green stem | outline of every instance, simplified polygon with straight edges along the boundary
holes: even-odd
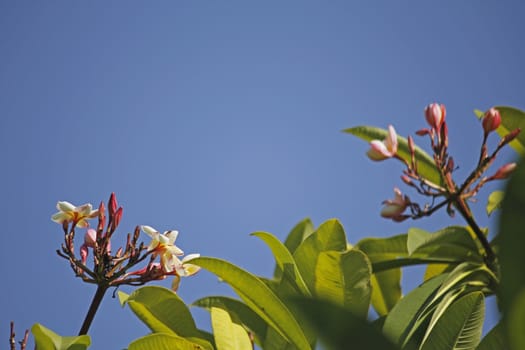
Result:
[[[94,296],[81,328],[78,335],[86,335],[92,322],[99,307],[104,295],[108,288],[106,285],[98,285]]]

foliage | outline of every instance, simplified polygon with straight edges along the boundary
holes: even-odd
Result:
[[[383,238],[365,238],[358,242],[348,242],[345,230],[337,219],[330,219],[315,227],[309,219],[302,220],[292,229],[283,242],[269,232],[252,233],[270,249],[275,261],[273,277],[257,276],[226,260],[213,257],[191,256],[191,260],[178,261],[174,230],[162,235],[148,227],[154,241],[147,249],[137,243],[138,228],[125,251],[133,264],[150,257],[147,267],[137,272],[124,274],[129,266],[120,264],[123,273],[109,276],[103,270],[104,283],[100,298],[111,283],[141,284],[170,275],[177,277],[192,274],[201,268],[214,274],[231,287],[238,297],[210,296],[195,301],[193,305],[210,311],[212,334],[198,328],[188,307],[175,291],[160,287],[142,286],[129,295],[119,292],[120,304],[128,307],[151,330],[151,334],[138,338],[129,345],[129,350],[168,349],[239,350],[252,348],[254,344],[264,349],[303,350],[314,349],[321,343],[326,349],[369,348],[413,350],[468,349],[525,349],[525,338],[522,328],[525,321],[525,276],[520,269],[525,263],[522,246],[525,223],[525,155],[517,167],[513,163],[503,166],[491,176],[484,175],[502,148],[508,144],[520,153],[525,149],[525,139],[519,128],[525,127],[525,113],[515,108],[503,107],[475,113],[482,119],[484,135],[475,169],[459,184],[453,179],[454,161],[448,150],[448,133],[443,105],[431,104],[425,111],[430,128],[418,130],[417,135],[429,137],[432,155],[415,145],[413,139],[398,137],[393,127],[386,130],[368,126],[344,130],[371,143],[370,158],[376,161],[394,158],[405,164],[402,180],[419,195],[432,198],[432,205],[420,205],[396,189],[396,199],[386,200],[381,216],[397,221],[425,217],[444,207],[451,216],[457,211],[466,220],[466,226],[447,226],[433,233],[414,226],[405,233]],[[99,222],[104,220],[101,214],[93,212],[90,207],[61,206],[66,209],[55,216],[64,224],[65,242],[61,255],[69,260],[74,270],[83,279],[95,278],[99,270],[86,270],[85,259],[77,260],[72,249],[75,225],[68,231],[69,217],[81,223],[98,215]],[[488,242],[488,232],[480,228],[467,203],[487,182],[506,178],[516,168],[505,190],[494,192],[488,196],[487,215],[500,210],[500,221],[492,241]],[[32,329],[38,349],[86,349],[90,344],[89,336],[61,337],[37,323]],[[401,268],[417,264],[426,266],[426,272],[418,287],[403,294],[401,287]],[[503,316],[498,324],[482,338],[486,298],[495,298]],[[99,233],[91,242],[94,254],[115,260],[107,248],[110,238],[104,234],[99,223]],[[489,154],[486,142],[491,131],[496,131],[502,137],[494,151]],[[116,204],[110,200],[112,224],[108,224],[109,237],[116,228]],[[152,262],[158,255],[161,259],[161,266]]]

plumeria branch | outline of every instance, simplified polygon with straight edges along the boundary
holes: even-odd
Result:
[[[435,165],[442,180],[442,184],[437,184],[427,179],[418,172],[414,140],[411,136],[407,137],[410,160],[405,159],[398,154],[398,141],[394,127],[389,125],[387,136],[384,140],[372,140],[367,155],[372,161],[380,161],[391,158],[401,161],[406,167],[401,178],[404,183],[413,188],[421,195],[432,198],[432,203],[422,206],[412,201],[397,188],[394,189],[395,197],[384,201],[381,216],[397,221],[402,221],[409,218],[415,219],[429,216],[445,206],[448,213],[452,217],[457,210],[472,229],[485,251],[485,259],[488,266],[493,267],[496,261],[496,256],[485,235],[475,220],[467,201],[475,196],[486,182],[507,178],[517,165],[513,163],[506,164],[496,171],[494,175],[488,177],[483,175],[492,164],[503,147],[512,141],[520,133],[520,129],[514,130],[502,138],[493,152],[489,156],[487,148],[488,135],[497,129],[501,123],[501,117],[499,111],[493,107],[486,112],[482,119],[483,135],[479,158],[476,167],[458,187],[452,176],[456,168],[453,157],[448,154],[448,127],[446,121],[446,110],[443,104],[432,103],[425,108],[425,117],[430,128],[425,128],[417,131],[416,135],[429,137]],[[435,199],[444,198],[438,204],[434,204]],[[405,214],[405,210],[410,210],[410,214]]]
[[[122,217],[123,209],[119,206],[113,192],[108,202],[107,209],[103,201],[95,211],[90,203],[77,207],[68,202],[58,202],[57,206],[58,212],[52,216],[52,220],[61,224],[64,232],[64,242],[56,254],[69,262],[74,273],[85,282],[97,285],[97,289],[80,330],[79,335],[87,334],[95,315],[106,292],[109,288],[124,285],[139,286],[155,280],[161,280],[169,276],[174,276],[173,289],[177,290],[180,280],[180,276],[190,276],[198,272],[200,268],[185,261],[199,254],[190,254],[181,260],[177,257],[184,255],[182,250],[174,244],[178,235],[177,231],[167,231],[162,234],[149,226],[136,226],[132,236],[128,233],[125,248],[120,247],[113,255],[111,244],[111,239],[118,227]],[[79,249],[79,258],[75,252],[74,240],[76,227],[87,228],[83,243]],[[141,231],[150,236],[151,242],[147,247],[139,240]],[[89,227],[89,220],[98,217],[98,223],[95,230]],[[89,267],[86,260],[91,252],[93,256],[93,266]],[[137,270],[129,271],[148,259],[146,266]],[[161,262],[154,262],[158,257]]]

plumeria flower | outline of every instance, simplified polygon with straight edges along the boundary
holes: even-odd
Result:
[[[172,230],[166,231],[162,234],[153,228],[146,225],[141,226],[142,231],[149,235],[152,239],[152,240],[148,247],[148,251],[153,251],[160,256],[161,264],[162,268],[167,272],[173,271],[173,265],[171,262],[176,256],[180,256],[184,254],[182,250],[176,246],[174,243],[178,235],[178,231]]]
[[[394,188],[395,197],[392,199],[386,200],[383,202],[384,206],[380,213],[381,217],[392,219],[395,221],[401,221],[405,218],[402,214],[410,203],[409,199],[405,196],[402,193],[398,188]]]
[[[88,203],[77,207],[70,203],[66,201],[59,201],[56,206],[59,211],[51,217],[52,221],[62,224],[66,222],[73,222],[73,224],[79,227],[89,227],[87,220],[98,216],[98,210],[93,210],[92,205]]]
[[[377,140],[372,140],[370,143],[370,148],[367,153],[367,155],[371,160],[376,161],[381,161],[392,157],[396,155],[398,147],[398,143],[396,131],[392,125],[389,125],[387,137],[383,141]]]
[[[180,260],[176,257],[174,257],[173,261],[174,265],[173,266],[175,272],[176,270],[177,275],[185,277],[193,275],[199,271],[200,267],[196,265],[187,262],[189,261],[189,260],[200,257],[200,254],[194,254],[189,254],[185,256],[182,260]]]

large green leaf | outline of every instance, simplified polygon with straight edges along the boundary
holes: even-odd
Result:
[[[265,283],[261,279],[231,263],[220,259],[208,257],[200,257],[191,260],[191,263],[199,266],[215,274],[231,286],[250,308],[262,318],[272,327],[278,331],[299,349],[310,349],[310,346],[300,326],[290,311],[285,305]]]
[[[31,331],[34,337],[35,343],[35,348],[39,350],[83,350],[88,348],[91,343],[90,337],[88,335],[74,336],[61,336],[40,324],[37,323],[32,326]]]
[[[211,313],[211,321],[217,350],[241,350],[250,349],[253,347],[246,331],[240,323],[234,321],[230,315],[230,313],[223,308],[212,306],[210,311]]]
[[[523,156],[509,181],[505,191],[505,197],[503,201],[499,224],[499,246],[500,252],[498,256],[501,267],[501,283],[500,292],[498,296],[498,303],[505,315],[511,310],[514,300],[518,294],[525,286],[525,275],[522,270],[525,265],[525,246],[524,244],[525,230],[525,158]]]
[[[486,350],[505,349],[509,349],[508,343],[505,334],[503,324],[504,323],[500,322],[488,332],[479,344],[476,350]]]
[[[293,254],[297,248],[308,236],[314,232],[314,227],[312,222],[309,218],[305,218],[296,225],[291,231],[288,235],[284,243],[288,250]]]
[[[239,300],[222,296],[209,296],[195,301],[192,305],[209,309],[210,311],[212,307],[217,307],[222,308],[230,313],[234,313],[239,319],[241,323],[251,331],[255,338],[255,341],[262,346],[262,342],[266,337],[268,329],[266,322],[248,306]]]
[[[401,268],[393,268],[388,270],[373,273],[371,277],[371,303],[378,314],[382,316],[387,314],[399,300],[402,294],[401,287]],[[372,263],[383,261],[394,260],[400,257],[405,257],[408,255],[407,248],[407,235],[403,234],[385,238],[366,238],[358,242],[359,243],[355,246],[366,254]]]
[[[310,291],[315,290],[315,270],[320,252],[331,250],[336,251],[345,251],[347,247],[347,243],[344,230],[340,222],[335,219],[330,219],[320,225],[316,232],[308,236],[297,248],[293,255],[301,275]]]
[[[483,262],[483,257],[480,253],[478,246],[472,237],[468,229],[460,226],[451,226],[433,233],[428,232],[418,228],[413,228],[409,229],[407,243],[408,251],[411,257],[432,258],[447,260],[454,262],[472,261],[473,262]]]
[[[383,331],[392,341],[400,346],[404,343],[413,326],[416,322],[421,311],[425,304],[439,288],[447,276],[447,274],[443,274],[427,281],[412,291],[400,300],[393,308],[386,318],[383,327]]]
[[[436,184],[441,184],[441,177],[439,172],[435,165],[434,161],[431,156],[419,147],[415,146],[415,156],[417,161],[418,171],[421,176]],[[388,130],[370,126],[359,126],[343,130],[343,131],[354,135],[366,141],[379,140],[384,140],[387,136]],[[398,136],[398,150],[397,154],[406,161],[410,163],[411,161],[411,156],[409,151],[407,139],[400,136]]]
[[[379,330],[360,316],[355,315],[351,311],[327,301],[303,298],[293,300],[311,325],[316,329],[320,339],[326,347],[323,348],[335,350],[352,349],[372,349],[393,350],[397,349]]]
[[[275,258],[278,267],[281,271],[281,276],[286,267],[284,266],[288,265],[289,272],[285,274],[286,277],[291,279],[299,291],[305,296],[310,296],[311,294],[302,277],[297,267],[295,260],[287,247],[274,236],[272,234],[265,232],[256,232],[251,234],[263,240],[270,248]]]
[[[451,304],[446,310],[428,336],[422,345],[421,350],[433,350],[452,349],[456,350],[463,349],[475,349],[479,342],[481,337],[484,315],[484,300],[483,293],[479,292],[474,292],[466,295]]]
[[[520,128],[522,131],[515,140],[510,143],[510,145],[518,154],[523,155],[525,154],[525,112],[513,107],[505,106],[496,106],[495,108],[500,112],[501,118],[501,124],[496,131],[501,137],[503,137],[515,129]],[[475,114],[481,119],[485,113],[475,109]]]
[[[192,316],[189,309],[176,293],[166,288],[158,286],[145,286],[135,290],[125,301],[133,312],[154,332],[173,333],[183,337],[187,337],[198,336],[199,334]]]
[[[204,350],[205,348],[200,345],[182,337],[180,337],[172,333],[169,334],[165,333],[155,333],[140,338],[135,340],[128,345],[128,350],[197,350]]]
[[[315,292],[317,297],[328,300],[336,304],[352,310],[355,314],[365,318],[367,315],[370,302],[370,288],[371,266],[370,262],[365,254],[359,250],[354,249],[344,252],[330,251],[320,252],[315,271]]]

